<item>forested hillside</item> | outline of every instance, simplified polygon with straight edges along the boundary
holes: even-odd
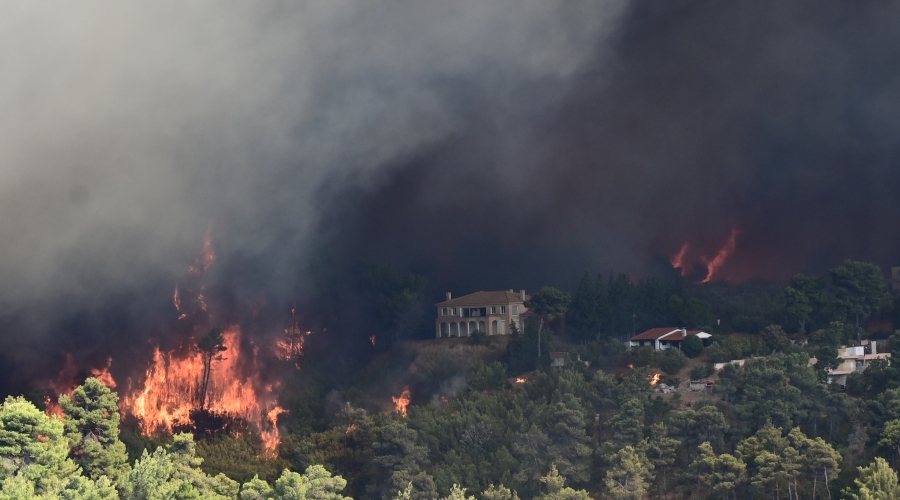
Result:
[[[759,498],[900,498],[896,468],[900,466],[900,368],[886,360],[874,361],[864,372],[851,374],[844,385],[827,383],[827,370],[837,365],[838,346],[876,340],[879,353],[900,346],[900,336],[879,329],[893,316],[893,304],[876,267],[849,261],[825,276],[796,276],[787,287],[713,284],[701,288],[678,281],[585,277],[571,296],[548,287],[532,295],[530,306],[547,314],[535,314],[511,336],[416,340],[400,338],[395,321],[385,320],[376,333],[394,341],[374,346],[362,366],[342,366],[311,345],[284,386],[286,412],[277,419],[283,437],[276,453],[267,453],[252,429],[233,421],[230,426],[168,436],[144,437],[131,417],[120,418],[116,394],[92,377],[71,394],[59,397],[57,411],[37,394],[8,398],[0,410],[1,498],[175,498],[408,499]],[[714,336],[659,353],[648,347],[626,349],[621,339],[650,311],[655,311],[646,324],[707,328]],[[688,391],[689,379],[712,379],[712,393]],[[567,353],[564,367],[550,367],[550,351]],[[745,359],[716,371],[712,362]],[[756,321],[759,330],[735,330]],[[677,390],[661,392],[662,383]],[[565,314],[567,332],[559,330]]]

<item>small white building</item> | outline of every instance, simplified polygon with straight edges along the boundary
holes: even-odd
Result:
[[[689,336],[696,336],[701,339],[711,338],[711,334],[698,330],[691,330],[668,327],[654,328],[646,331],[629,339],[629,348],[650,345],[656,350],[664,350],[671,347],[680,348],[682,341]]]
[[[877,343],[874,341],[864,341],[865,345],[852,347],[842,346],[839,350],[839,355],[841,362],[837,368],[828,370],[828,383],[836,382],[841,385],[845,385],[847,376],[851,373],[858,372],[862,372],[874,361],[880,359],[890,359],[891,353],[877,353]]]

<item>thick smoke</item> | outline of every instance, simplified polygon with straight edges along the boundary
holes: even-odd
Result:
[[[282,311],[294,297],[316,296],[323,281],[338,289],[358,261],[372,257],[430,276],[435,291],[572,285],[583,270],[645,273],[688,242],[690,260],[713,257],[737,227],[737,247],[720,274],[735,281],[756,277],[782,279],[797,271],[818,271],[847,257],[892,264],[900,249],[893,233],[900,211],[895,192],[900,185],[900,69],[896,53],[900,7],[884,3],[828,0],[727,2],[574,1],[336,2],[228,2],[61,5],[33,1],[8,7],[0,20],[0,209],[0,346],[21,377],[64,349],[102,365],[109,353],[146,350],[146,340],[174,330],[171,294],[209,231],[218,258],[210,273],[209,295],[223,311]]]
[[[367,194],[352,210],[356,224],[345,224],[339,248],[358,249],[403,262],[436,278],[439,288],[461,293],[473,290],[552,284],[572,288],[583,271],[619,271],[645,275],[688,242],[688,259],[700,265],[724,247],[733,228],[739,230],[735,251],[715,277],[738,281],[754,278],[784,280],[795,272],[820,272],[846,258],[875,261],[884,267],[896,263],[900,245],[893,232],[900,220],[900,113],[900,66],[897,59],[899,7],[878,2],[801,1],[682,2],[632,1],[611,44],[567,82],[561,103],[528,116],[527,99],[516,103],[517,113],[500,113],[484,101],[475,107],[465,134],[452,137],[407,163],[381,190]]]
[[[481,135],[505,138],[500,144],[476,139],[472,159],[525,157],[532,126],[569,93],[569,84],[598,58],[617,31],[625,0],[483,2],[228,2],[62,5],[34,1],[8,7],[0,20],[0,99],[3,103],[0,124],[0,307],[3,351],[23,378],[58,359],[62,349],[102,361],[110,352],[145,349],[147,337],[163,335],[173,327],[171,293],[209,231],[218,257],[209,287],[235,303],[287,300],[304,291],[304,272],[320,241],[332,241],[327,225],[342,223],[324,215],[353,210],[353,204],[334,204],[333,194],[383,192],[408,165],[448,145],[454,149]],[[466,156],[434,157],[436,176],[489,175],[500,167],[520,178],[534,175],[511,164],[466,163]]]

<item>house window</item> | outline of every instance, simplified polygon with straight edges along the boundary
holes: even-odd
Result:
[[[493,314],[491,315],[496,314],[496,306],[491,306],[490,309],[490,313]]]
[[[456,308],[452,308],[451,313],[454,316],[458,315],[457,314],[457,310]]]
[[[441,316],[447,316],[447,308],[442,308],[441,314],[443,315]]]
[[[501,314],[505,314],[506,312],[506,306],[500,306],[500,310]]]
[[[512,308],[512,314],[517,315],[519,314],[519,306],[517,305],[513,305]]]

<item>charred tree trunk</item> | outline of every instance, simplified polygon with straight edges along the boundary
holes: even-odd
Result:
[[[214,328],[201,339],[196,346],[201,355],[203,360],[203,370],[199,395],[200,411],[206,411],[207,396],[211,372],[212,362],[224,359],[220,353],[227,349],[224,344],[224,336],[220,328]]]

